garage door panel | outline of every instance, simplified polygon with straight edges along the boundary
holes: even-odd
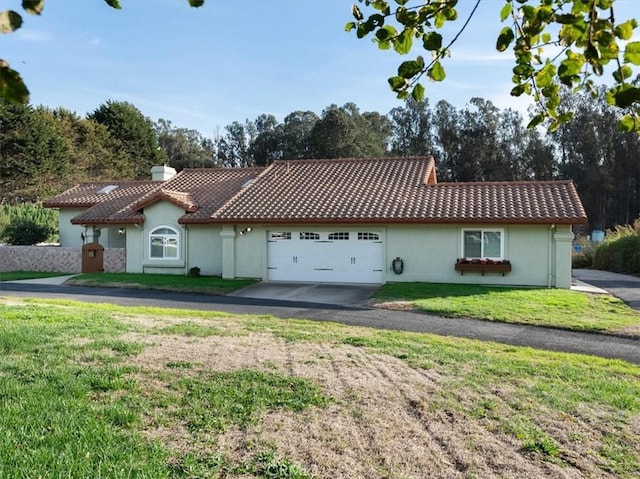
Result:
[[[382,269],[383,247],[379,232],[374,233],[368,232],[364,233],[352,230],[335,230],[331,232],[315,231],[311,229],[269,232],[267,249],[268,259],[268,279],[286,281],[334,282],[382,283],[383,279]]]

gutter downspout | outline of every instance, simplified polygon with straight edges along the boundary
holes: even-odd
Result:
[[[551,224],[549,228],[548,249],[548,278],[547,287],[549,290],[552,286],[552,269],[553,263],[552,259],[553,247],[553,232],[555,229],[555,224]]]

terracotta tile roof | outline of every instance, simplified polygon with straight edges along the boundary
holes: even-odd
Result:
[[[143,209],[157,201],[169,201],[186,211],[178,220],[182,224],[235,223],[469,223],[578,224],[586,222],[586,214],[572,181],[522,182],[436,183],[434,160],[430,157],[408,158],[275,161],[269,168],[220,168],[186,169],[166,182],[96,182],[79,185],[45,203],[49,207],[89,207],[71,221],[75,224],[99,224],[140,223],[144,221]],[[109,185],[118,185],[114,190],[98,196],[97,191]]]
[[[147,194],[151,193],[161,187],[163,183],[155,181],[138,181],[136,182],[108,182],[107,185],[118,185],[118,188],[103,195],[96,195],[82,185],[78,191],[70,190],[57,197],[64,196],[64,201],[57,200],[56,207],[80,206],[75,202],[80,201],[97,200],[94,204],[71,220],[71,224],[111,224],[140,223],[144,221],[144,216],[131,208],[131,204]],[[56,197],[45,205],[50,207]]]
[[[183,202],[186,207],[196,205],[197,209],[191,208],[183,208],[189,212],[179,219],[180,223],[188,224],[207,223],[214,212],[240,191],[242,191],[244,186],[263,172],[265,168],[201,168],[197,169],[185,169],[173,178],[164,183],[161,190],[165,195],[169,190],[174,202],[178,201]],[[139,203],[144,203],[144,199]]]
[[[119,198],[130,193],[136,193],[140,196],[147,193],[156,187],[160,187],[162,183],[151,181],[99,181],[82,183],[52,198],[44,203],[44,207],[54,208],[77,207],[83,207],[87,208],[102,202],[109,201],[115,198]],[[113,185],[119,187],[108,194],[97,194],[102,189]]]
[[[131,205],[131,209],[136,210],[140,210],[158,201],[164,200],[174,204],[182,208],[187,212],[193,212],[197,211],[199,207],[198,204],[190,193],[170,190],[162,188],[143,198]]]
[[[542,224],[547,223],[570,224],[580,224],[586,222],[586,214],[574,184],[570,181],[531,181],[521,182],[442,183],[425,189],[424,201],[428,209],[424,215],[424,219],[430,222],[485,223],[515,223]]]
[[[586,221],[586,215],[572,182],[468,183],[435,184],[433,158],[390,158],[385,159],[308,160],[290,161],[277,161],[257,178],[250,187],[240,192],[211,216],[210,222],[317,223],[331,222],[351,223],[394,222],[445,223],[452,222],[477,223],[486,222],[539,223],[563,223],[576,224]]]

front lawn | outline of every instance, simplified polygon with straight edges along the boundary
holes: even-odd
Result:
[[[191,292],[215,294],[223,295],[256,283],[256,280],[249,279],[239,280],[229,280],[216,276],[205,276],[195,277],[180,275],[121,273],[86,273],[73,278],[64,283],[69,285],[88,286],[114,287],[148,289],[156,289],[181,292]]]
[[[608,295],[597,295],[560,289],[494,287],[478,285],[429,283],[387,283],[374,295],[374,300],[384,307],[397,307],[404,305],[430,314],[447,317],[458,317],[559,328],[580,331],[601,332],[640,336],[640,313],[629,308],[623,301]]]
[[[0,477],[223,478],[330,479],[401,478],[446,477],[579,477],[636,478],[640,472],[640,367],[622,361],[543,351],[488,342],[261,316],[95,304],[46,299],[0,299]]]

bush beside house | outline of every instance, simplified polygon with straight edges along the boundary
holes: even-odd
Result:
[[[597,269],[627,274],[640,275],[640,217],[631,225],[617,226],[612,230],[607,230],[604,242],[596,247],[593,257],[593,267]]]
[[[0,241],[13,245],[32,245],[43,242],[55,240],[58,232],[58,212],[53,210],[44,208],[40,205],[34,204],[22,204],[13,206],[3,206],[0,210]]]

